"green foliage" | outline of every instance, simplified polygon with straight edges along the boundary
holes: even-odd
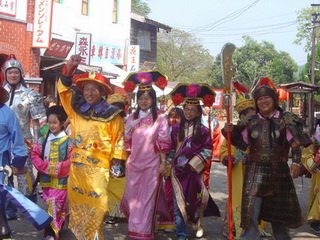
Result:
[[[259,43],[250,37],[245,36],[243,37],[245,44],[241,47],[237,48],[234,54],[233,58],[234,66],[236,70],[234,79],[235,79],[243,83],[248,87],[252,87],[259,78],[265,76],[269,77],[273,82],[277,85],[281,83],[286,83],[291,82],[295,80],[294,75],[298,68],[296,64],[289,54],[285,52],[279,52],[275,49],[273,44],[269,42],[264,41],[261,43]],[[214,75],[214,79],[221,79],[221,78],[218,72],[218,63],[220,60],[220,56],[217,56],[213,70]]]
[[[131,3],[131,11],[135,13],[139,14],[146,17],[151,13],[151,10],[148,4],[148,3],[145,2],[141,0],[132,0]]]
[[[172,29],[171,33],[161,32],[158,34],[157,51],[157,68],[168,76],[170,81],[176,81],[188,83],[211,83],[210,79],[212,67],[214,59],[209,53],[207,49],[204,49],[194,35],[177,29]]]

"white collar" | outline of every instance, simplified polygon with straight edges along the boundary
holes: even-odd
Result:
[[[66,136],[66,134],[64,130],[62,130],[59,134],[55,136],[54,134],[50,132],[48,137],[47,140],[48,141],[52,141],[52,140],[60,138]]]

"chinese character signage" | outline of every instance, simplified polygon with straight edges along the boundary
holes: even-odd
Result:
[[[16,16],[16,8],[17,0],[0,0],[0,14],[3,14],[11,16]]]
[[[81,62],[84,64],[90,65],[90,58],[91,40],[91,34],[89,33],[77,33],[76,36],[76,40],[75,53],[80,55],[81,57]]]
[[[33,32],[33,38],[32,47],[37,48],[47,48],[49,47],[51,31],[52,9],[53,3],[52,5],[52,0],[35,0],[35,11],[34,15]]]
[[[91,49],[91,60],[96,63],[102,63],[106,62],[111,63],[115,65],[124,65],[123,61],[124,53],[124,47],[123,47],[119,45],[110,44],[99,42],[93,42]]]
[[[127,67],[127,71],[130,72],[137,71],[139,70],[140,60],[140,49],[139,45],[129,45],[128,48],[128,52]]]
[[[66,58],[68,55],[73,46],[74,43],[72,42],[67,41],[53,38],[54,39],[51,39],[50,47],[46,49],[46,50],[44,53],[45,56],[49,56],[61,58]]]

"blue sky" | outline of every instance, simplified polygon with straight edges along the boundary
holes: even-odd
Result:
[[[149,18],[175,28],[181,29],[194,34],[198,37],[205,48],[215,57],[220,51],[223,45],[227,42],[231,42],[240,47],[243,43],[241,36],[246,35],[250,36],[259,42],[265,40],[274,44],[275,48],[279,51],[283,51],[288,52],[297,63],[299,65],[306,63],[307,54],[302,47],[293,43],[296,37],[297,30],[295,21],[296,21],[297,12],[302,9],[308,7],[313,3],[320,3],[320,0],[145,0],[149,5],[152,11],[149,15]]]

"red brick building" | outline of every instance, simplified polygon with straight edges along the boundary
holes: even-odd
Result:
[[[34,18],[34,8],[35,0],[23,0],[21,1],[8,1],[20,5],[15,6],[14,12],[0,7],[0,65],[1,67],[10,54],[14,54],[18,60],[22,63],[26,81],[29,86],[39,91],[42,80],[39,76],[40,50],[37,48],[32,48],[32,26]],[[3,79],[3,74],[1,70],[1,82]]]

